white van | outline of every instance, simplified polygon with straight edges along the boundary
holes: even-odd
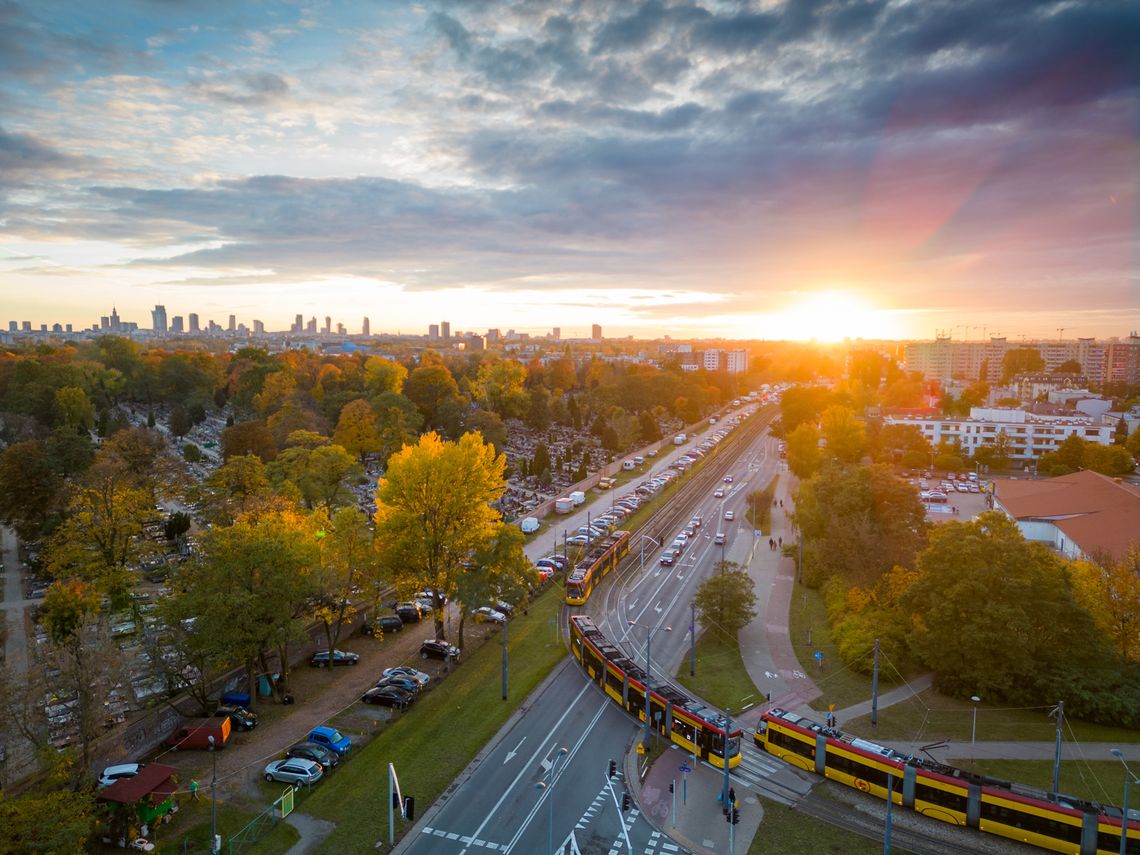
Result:
[[[627,471],[635,469],[635,465],[634,460],[628,459],[623,461],[622,465],[622,469]]]
[[[714,544],[720,545],[725,543],[726,537],[725,533],[721,532],[717,532],[714,538]]]

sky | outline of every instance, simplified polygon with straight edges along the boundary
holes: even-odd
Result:
[[[755,338],[1110,337],[1140,329],[1140,3],[1007,0],[633,0],[370,2],[242,2],[238,0],[116,0],[112,3],[0,0],[0,319],[89,326],[111,310],[148,328],[151,308],[286,329],[296,314],[408,334],[447,319],[455,330],[503,329],[583,335],[597,322],[607,335]]]

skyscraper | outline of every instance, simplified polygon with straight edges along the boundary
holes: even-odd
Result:
[[[112,313],[109,319],[109,329],[113,332],[118,332],[121,328],[121,324],[120,317],[117,312],[117,308],[113,307]]]
[[[234,314],[230,314],[228,320],[228,331],[232,332],[236,331],[236,317]]]
[[[366,337],[370,336],[370,322],[368,317],[364,317],[362,324],[362,336]]]
[[[189,329],[189,333],[196,333],[200,332],[199,317],[197,313],[191,313],[188,315]]]
[[[561,334],[560,327],[553,327],[551,337],[555,340],[560,340]]]
[[[264,323],[260,320],[255,319],[253,322],[253,331],[254,335],[264,335],[265,331]]]
[[[157,334],[162,334],[166,333],[168,328],[167,321],[167,314],[164,306],[157,304],[152,312],[152,331]]]
[[[439,339],[439,324],[430,324],[428,330],[428,337],[431,339]]]
[[[601,325],[597,324],[593,324],[591,330],[591,338],[595,340],[600,340],[603,338]]]
[[[184,320],[182,316],[173,316],[170,323],[170,327],[169,331],[174,334],[181,334],[184,330]]]
[[[323,333],[327,335],[331,333],[332,325],[331,316],[325,316],[324,322]]]
[[[306,325],[306,332],[314,335],[317,331],[317,321],[315,316],[310,318],[310,319]]]
[[[295,320],[291,330],[293,332],[299,333],[304,331],[304,325],[303,318],[301,314],[295,315]]]
[[[446,321],[442,321],[440,325],[440,331],[441,337],[445,340],[450,340],[450,322]]]

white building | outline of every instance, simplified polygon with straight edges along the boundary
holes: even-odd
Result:
[[[727,372],[731,374],[736,373],[745,373],[748,368],[749,356],[747,350],[734,350],[725,352],[725,367]]]
[[[1075,434],[1087,441],[1107,446],[1112,443],[1114,428],[1085,416],[1039,416],[1020,410],[998,408],[974,407],[967,419],[956,418],[897,416],[885,416],[885,424],[908,424],[917,426],[932,448],[937,448],[942,442],[959,443],[964,455],[971,457],[980,446],[994,444],[1000,434],[1004,433],[1011,443],[1011,459],[1036,460],[1043,454],[1057,449],[1068,436]]]

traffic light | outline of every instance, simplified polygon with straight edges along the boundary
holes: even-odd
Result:
[[[404,799],[404,816],[407,821],[414,821],[415,801],[413,796],[406,796]]]
[[[631,806],[631,798],[629,792],[624,792],[622,798],[622,812],[628,811]]]
[[[669,788],[669,792],[674,794],[675,790],[675,783],[674,781],[670,781]]]
[[[616,775],[617,767],[616,761],[614,759],[610,759],[608,765],[608,777],[612,779]]]
[[[739,823],[740,819],[740,813],[739,808],[734,807],[732,808],[731,823],[734,825]]]

